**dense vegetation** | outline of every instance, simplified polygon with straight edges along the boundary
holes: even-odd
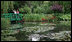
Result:
[[[1,15],[7,13],[13,13],[13,10],[17,10],[18,9],[21,15],[22,13],[23,15],[23,17],[22,18],[24,22],[43,22],[41,23],[42,25],[44,21],[45,24],[45,22],[50,23],[54,23],[58,22],[60,23],[56,24],[56,28],[57,27],[55,31],[58,31],[60,29],[61,31],[62,26],[64,28],[63,31],[66,27],[66,29],[70,29],[71,23],[71,1],[1,1]],[[26,24],[24,24],[21,26],[19,25],[13,26],[13,28],[11,22],[9,18],[5,18],[1,17],[1,26],[2,32],[1,30],[2,34],[6,34],[4,35],[9,34],[9,35],[13,33],[12,32],[14,33],[15,32],[8,29],[10,29],[14,29],[19,27],[22,28],[22,27],[25,28],[22,26],[25,26],[27,25]],[[26,31],[23,31],[23,34],[22,31],[20,32],[17,30],[15,31],[20,33],[13,36],[16,36],[19,40],[23,40],[27,38],[25,37],[23,36],[30,33],[26,33]],[[1,36],[3,41],[7,39],[5,38],[4,40],[4,36]],[[28,27],[29,26],[33,25],[32,24],[28,24],[30,25],[27,24]],[[2,31],[5,29],[6,29],[8,30]],[[32,30],[36,29],[38,28],[35,28]],[[12,38],[13,40],[13,37],[9,37]],[[31,29],[30,27],[29,31]],[[43,31],[45,29],[44,27]],[[16,37],[15,39],[17,40]],[[39,25],[38,23],[37,25]],[[18,37],[19,35],[19,39]],[[7,40],[9,40],[8,38]],[[25,38],[22,38],[23,37]]]
[[[25,14],[26,13],[43,13],[47,14],[52,13],[70,13],[71,11],[71,2],[70,1],[66,2],[68,1],[1,1],[1,8],[3,13],[8,12],[11,10],[15,9],[19,9],[20,12]],[[7,12],[7,10],[8,10],[8,11]]]
[[[1,18],[1,29],[5,29],[9,27],[10,27],[10,20],[7,18]]]
[[[46,14],[54,14],[55,16],[57,16],[62,19],[62,18],[65,18],[65,17],[70,19],[71,16],[70,15],[71,14],[71,2],[70,1],[67,2],[67,1],[1,1],[1,13],[12,13],[12,11],[14,8],[15,10],[19,9],[20,13],[22,13],[22,14],[27,14],[27,15],[24,15],[25,21],[27,21],[27,18],[28,18],[28,21],[29,21],[29,19],[31,19],[31,21],[35,21],[37,19],[33,20],[31,19],[32,18],[32,16],[28,16],[29,15],[32,14],[33,16],[36,16],[35,18],[39,18],[40,16],[38,17],[38,15],[36,16],[36,14],[39,14],[40,15],[40,14],[43,14],[45,16]],[[59,16],[61,14],[65,15],[65,16]],[[68,14],[69,16],[66,16],[65,14]],[[38,21],[42,19],[38,19]],[[28,16],[28,17],[27,17]],[[27,17],[27,18],[26,17]],[[29,18],[28,17],[29,17]],[[33,17],[34,18],[34,17]],[[46,18],[46,17],[45,17]]]

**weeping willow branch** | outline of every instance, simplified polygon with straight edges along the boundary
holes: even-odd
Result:
[[[8,13],[7,9],[8,10],[9,9],[13,9],[14,8],[13,5],[13,1],[1,1],[1,8],[3,11],[3,13]]]

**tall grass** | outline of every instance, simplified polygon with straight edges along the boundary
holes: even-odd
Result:
[[[1,18],[1,29],[5,29],[11,26],[10,23],[10,22],[9,18]]]
[[[36,21],[43,21],[46,20],[50,22],[51,21],[52,22],[56,22],[58,19],[58,21],[63,20],[64,22],[64,19],[69,20],[71,20],[71,18],[70,14],[35,14],[31,13],[33,14],[24,14],[24,18],[23,16],[25,22],[26,21],[33,21],[31,22]],[[45,20],[43,20],[43,19],[44,19]]]
[[[46,20],[46,16],[43,14],[25,14],[23,18],[24,18],[25,21],[42,21],[42,18],[45,18]]]

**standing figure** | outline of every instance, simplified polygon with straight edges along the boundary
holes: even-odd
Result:
[[[18,8],[16,14],[17,12],[17,18],[20,19]],[[21,20],[16,21],[19,22],[21,22]]]
[[[19,14],[19,13],[18,9],[16,13]]]
[[[16,14],[16,12],[17,11],[13,10],[14,14]]]
[[[17,13],[16,11],[17,14],[18,19],[19,17],[19,11],[17,9]]]

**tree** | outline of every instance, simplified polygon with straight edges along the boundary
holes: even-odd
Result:
[[[3,12],[4,13],[8,13],[8,9],[12,9],[11,10],[14,8],[13,5],[13,1],[1,1],[1,8]]]

